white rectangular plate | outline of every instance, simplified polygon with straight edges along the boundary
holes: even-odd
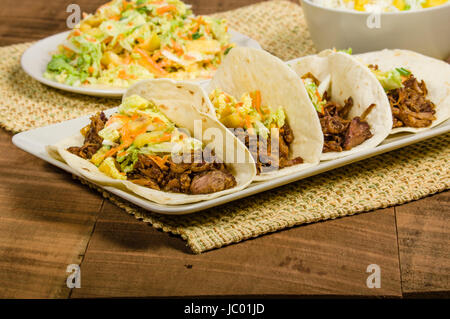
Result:
[[[318,165],[294,174],[263,182],[255,183],[240,191],[217,198],[201,202],[174,206],[172,205],[163,205],[152,202],[133,194],[122,191],[113,187],[98,185],[100,187],[138,206],[150,211],[162,214],[179,215],[191,213],[203,210],[258,193],[334,169],[342,166],[368,158],[431,138],[438,135],[450,132],[450,120],[430,129],[416,134],[407,133],[394,135],[389,137],[380,145],[372,149],[367,150],[339,159],[322,162]],[[64,170],[81,178],[83,178],[67,165],[54,159],[48,155],[45,149],[46,145],[51,145],[65,138],[73,135],[83,127],[89,123],[89,116],[85,116],[80,118],[20,133],[15,135],[12,140],[15,145],[25,151]],[[108,116],[114,112],[117,108],[113,108],[104,112]]]

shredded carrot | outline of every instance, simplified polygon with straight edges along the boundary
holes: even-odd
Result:
[[[195,33],[199,30],[199,24],[196,24],[194,27],[189,33],[191,35]]]
[[[126,155],[126,151],[124,151],[119,153],[118,152],[117,156],[121,157],[125,155]]]
[[[172,47],[177,54],[178,55],[182,55],[184,51],[182,47],[173,39],[171,39],[171,41]]]
[[[207,35],[211,34],[211,30],[209,25],[207,24],[205,24],[205,32]]]
[[[118,76],[121,79],[127,80],[128,79],[128,75],[125,70],[123,70],[123,69],[119,71]]]
[[[176,6],[174,5],[166,5],[168,6],[163,6],[158,8],[156,11],[157,14],[160,15],[164,14],[164,13],[172,11],[176,11]]]
[[[262,115],[261,108],[260,110],[261,104],[261,94],[259,90],[256,90],[252,95],[252,102],[253,106],[257,111],[258,113]]]
[[[82,34],[82,33],[79,29],[75,29],[73,32],[73,35],[78,36]]]
[[[64,45],[62,46],[64,49],[65,50],[73,53],[74,51],[70,48]]]
[[[113,156],[113,155],[122,150],[128,147],[132,144],[133,140],[126,140],[120,145],[111,149],[105,154],[105,158]]]
[[[203,24],[206,25],[206,23],[203,18],[202,16],[199,16],[197,20],[197,21],[199,24]]]
[[[247,115],[245,117],[245,124],[247,128],[247,131],[251,134],[253,134],[253,127],[251,123],[250,117],[251,116]]]
[[[163,122],[159,117],[153,117],[153,122],[158,123],[164,124],[164,120]]]
[[[91,73],[91,74],[95,72],[93,71],[95,71],[93,66],[90,66],[88,69],[89,73]]]
[[[151,142],[156,143],[166,142],[171,140],[171,134],[169,133],[164,133],[164,135],[160,137],[154,139],[153,138]]]
[[[319,102],[322,101],[322,98],[319,93],[317,89],[315,92],[315,93],[318,98]]]
[[[139,63],[154,73],[159,76],[163,76],[167,74],[167,72],[156,63],[155,63],[149,55],[143,50],[139,48],[135,47],[134,50],[141,55],[142,59],[139,60]]]
[[[134,132],[130,131],[129,126],[130,121],[129,123],[128,121],[120,130],[120,131],[122,142],[119,146],[115,147],[110,150],[105,154],[105,158],[108,157],[112,156],[118,152],[124,149],[129,147],[133,142],[136,137],[137,136],[146,132],[146,129],[147,123],[143,123],[139,129]]]
[[[192,61],[195,60],[195,57],[193,57],[189,55],[185,54],[183,57],[184,59],[188,61]]]
[[[168,168],[165,165],[165,164],[170,156],[166,155],[162,158],[160,156],[152,155],[146,155],[155,162],[158,166],[158,167],[162,169],[163,170]]]
[[[131,118],[132,121],[138,120],[137,119],[141,116],[137,114],[133,114]]]
[[[152,57],[153,61],[154,61],[156,62],[162,55],[161,51],[158,51],[152,55]]]

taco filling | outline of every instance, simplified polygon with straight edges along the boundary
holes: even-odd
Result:
[[[137,95],[132,95],[124,100],[118,111],[108,119],[103,112],[91,117],[91,123],[80,131],[85,138],[82,147],[68,147],[68,151],[93,163],[101,172],[115,179],[128,180],[136,184],[158,190],[170,192],[192,194],[205,194],[212,193],[235,187],[237,183],[233,175],[221,161],[212,154],[209,158],[204,158],[202,142],[189,136],[183,131],[175,126],[161,111],[157,105]],[[173,158],[174,154],[183,154],[182,157]]]
[[[210,99],[214,106],[218,120],[228,128],[233,130],[234,135],[240,139],[250,151],[255,160],[258,174],[294,165],[303,163],[302,157],[290,158],[290,145],[294,140],[294,134],[287,121],[285,113],[282,107],[278,107],[275,111],[268,107],[262,104],[260,91],[256,91],[243,94],[240,100],[216,88],[210,95]]]
[[[419,82],[410,71],[403,68],[396,68],[387,72],[383,72],[378,69],[378,65],[369,65],[369,67],[376,76],[385,90],[389,100],[391,108],[393,121],[393,128],[404,127],[409,127],[418,128],[429,127],[435,119],[436,108],[434,103],[427,98],[428,91],[425,82],[422,80]]]
[[[365,141],[373,136],[371,132],[369,123],[365,120],[367,116],[376,105],[372,103],[364,112],[361,116],[357,116],[350,119],[348,114],[353,106],[353,99],[349,96],[344,102],[344,106],[331,100],[331,96],[328,96],[327,90],[330,84],[330,76],[326,77],[321,84],[314,75],[309,72],[301,77],[310,99],[316,110],[319,117],[324,138],[323,152],[340,152],[352,149],[354,147],[361,144]]]

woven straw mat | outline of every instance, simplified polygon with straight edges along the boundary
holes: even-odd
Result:
[[[136,217],[163,231],[179,235],[185,240],[195,254],[293,226],[344,216],[398,204],[417,199],[449,188],[450,133],[439,137],[297,182],[267,192],[191,215],[179,216],[158,215],[143,210],[82,180],[82,182],[97,190],[114,203]],[[20,66],[20,56],[31,43],[24,43],[0,48],[0,125],[9,131],[18,132],[94,113],[118,105],[118,100],[89,97],[56,90],[40,84],[24,74]],[[285,60],[313,53],[313,47],[300,6],[286,1],[270,1],[214,15],[228,19],[231,27],[259,41],[263,48]]]

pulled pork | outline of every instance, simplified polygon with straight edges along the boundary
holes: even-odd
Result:
[[[90,124],[82,129],[81,132],[85,137],[83,146],[79,147],[71,147],[66,150],[76,155],[85,159],[90,159],[102,146],[103,138],[98,135],[98,132],[103,129],[107,121],[106,115],[102,112],[100,112],[90,118],[91,122]]]
[[[428,93],[425,82],[423,80],[419,83],[415,77],[411,74],[407,79],[403,81],[403,87],[394,89],[387,92],[391,108],[393,119],[393,128],[402,127],[412,127],[416,128],[427,127],[431,125],[432,121],[436,119],[434,115],[436,112],[434,103],[427,99],[426,97]]]
[[[260,139],[255,135],[251,135],[244,130],[235,129],[234,134],[244,143],[251,153],[256,162],[257,174],[274,170],[303,163],[303,159],[301,157],[289,158],[289,146],[294,140],[294,135],[289,125],[286,123],[279,129],[278,140],[278,149],[272,147],[271,142],[272,139],[270,135],[266,140]]]
[[[192,152],[191,163],[175,163],[169,158],[164,164],[154,161],[151,156],[147,156],[142,154],[138,154],[138,160],[135,165],[133,171],[127,174],[127,178],[131,181],[139,185],[169,192],[196,194],[206,194],[221,191],[236,186],[236,181],[233,175],[228,171],[223,163],[219,163],[214,159],[208,162],[204,160],[198,163],[194,163],[194,155]]]
[[[324,113],[318,112],[324,138],[323,152],[340,152],[344,150],[349,150],[362,143],[366,140],[372,137],[369,124],[365,120],[365,118],[376,104],[371,104],[361,117],[355,117],[350,120],[347,119],[349,112],[353,105],[353,99],[350,97],[345,101],[343,106],[335,102],[329,101],[324,105]],[[324,98],[326,101],[326,92]]]
[[[219,162],[214,156],[206,159],[198,160],[194,153],[191,153],[191,158],[187,160],[188,163],[175,163],[168,155],[165,161],[159,161],[153,156],[149,156],[142,154],[138,154],[138,159],[134,166],[133,170],[127,174],[127,179],[139,185],[162,191],[191,194],[205,194],[212,193],[235,187],[237,183],[234,177],[227,169],[224,164]],[[83,146],[79,147],[68,147],[68,151],[78,156],[88,160],[102,147],[103,140],[97,133],[104,128],[107,119],[104,113],[102,112],[91,117],[91,123],[81,130],[85,138]],[[120,165],[116,161],[116,165],[119,169]]]

